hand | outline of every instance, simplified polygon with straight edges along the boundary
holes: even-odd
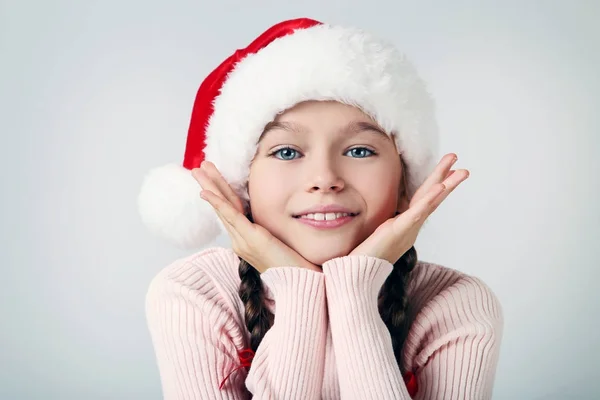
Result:
[[[418,234],[424,222],[437,208],[446,197],[462,182],[468,178],[469,170],[454,170],[450,169],[457,159],[456,154],[447,154],[442,159],[433,172],[419,188],[411,200],[408,209],[401,214],[384,222],[362,243],[353,250],[349,255],[366,255],[384,259],[393,264],[407,251],[414,245]]]
[[[204,160],[200,168],[192,169],[192,174],[203,189],[200,194],[201,198],[210,203],[227,230],[232,241],[232,248],[237,255],[248,262],[261,273],[272,267],[287,266],[295,266],[309,269],[317,272],[321,272],[320,268],[309,262],[270,233],[267,229],[250,221],[244,214],[242,201],[222,176],[213,163]]]

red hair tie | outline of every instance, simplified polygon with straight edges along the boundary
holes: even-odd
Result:
[[[405,383],[410,396],[412,398],[416,395],[418,390],[418,386],[417,382],[416,375],[411,372],[412,371],[407,371],[404,375],[404,381]]]
[[[253,350],[249,348],[246,348],[238,352],[239,361],[241,365],[232,370],[224,379],[221,383],[219,389],[221,390],[223,386],[229,377],[236,371],[242,368],[249,367],[251,366],[252,361],[255,354]]]

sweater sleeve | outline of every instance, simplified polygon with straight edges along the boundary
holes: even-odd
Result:
[[[326,312],[323,274],[294,267],[273,268],[262,275],[263,282],[273,294],[277,309],[274,324],[259,346],[247,376],[243,369],[231,375],[223,387],[219,387],[222,380],[240,364],[238,353],[245,345],[248,334],[242,319],[230,304],[230,296],[223,292],[223,287],[231,286],[232,282],[215,283],[214,278],[188,261],[181,261],[156,276],[150,285],[146,298],[146,315],[156,355],[165,400],[220,399],[236,400],[249,399],[289,399],[296,398],[317,399],[322,385],[323,358],[326,336]]]
[[[365,256],[347,256],[330,260],[323,265],[326,282],[327,299],[332,336],[336,357],[342,399],[390,399],[407,400],[411,398],[394,355],[390,334],[379,313],[377,302],[379,291],[394,267],[386,260]],[[437,297],[448,300],[441,306],[436,298],[424,313],[423,317],[438,329],[422,329],[421,348],[415,365],[409,366],[417,377],[418,389],[414,399],[441,400],[465,399],[470,400],[490,399],[498,356],[499,338],[501,330],[501,317],[490,304],[489,293],[469,298],[464,292],[465,286],[459,282],[454,286],[455,292],[453,298],[450,289]]]
[[[261,274],[263,282],[272,293],[276,307],[273,326],[265,335],[257,350],[247,381],[247,385],[251,392],[261,395],[255,398],[290,399],[319,399],[323,383],[327,326],[327,312],[325,294],[325,279],[322,273],[296,267],[279,267],[272,268]]]

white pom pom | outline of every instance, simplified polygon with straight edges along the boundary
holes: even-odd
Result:
[[[177,246],[184,249],[199,248],[208,244],[216,238],[221,232],[216,215],[210,204],[199,197],[201,187],[191,174],[191,171],[177,164],[169,164],[151,170],[144,179],[138,198],[138,207],[143,222],[151,232]]]

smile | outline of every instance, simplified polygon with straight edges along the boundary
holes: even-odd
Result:
[[[324,229],[330,229],[339,227],[348,223],[352,221],[359,214],[349,213],[312,213],[308,214],[294,217],[296,219],[300,222],[304,224],[315,228]]]

